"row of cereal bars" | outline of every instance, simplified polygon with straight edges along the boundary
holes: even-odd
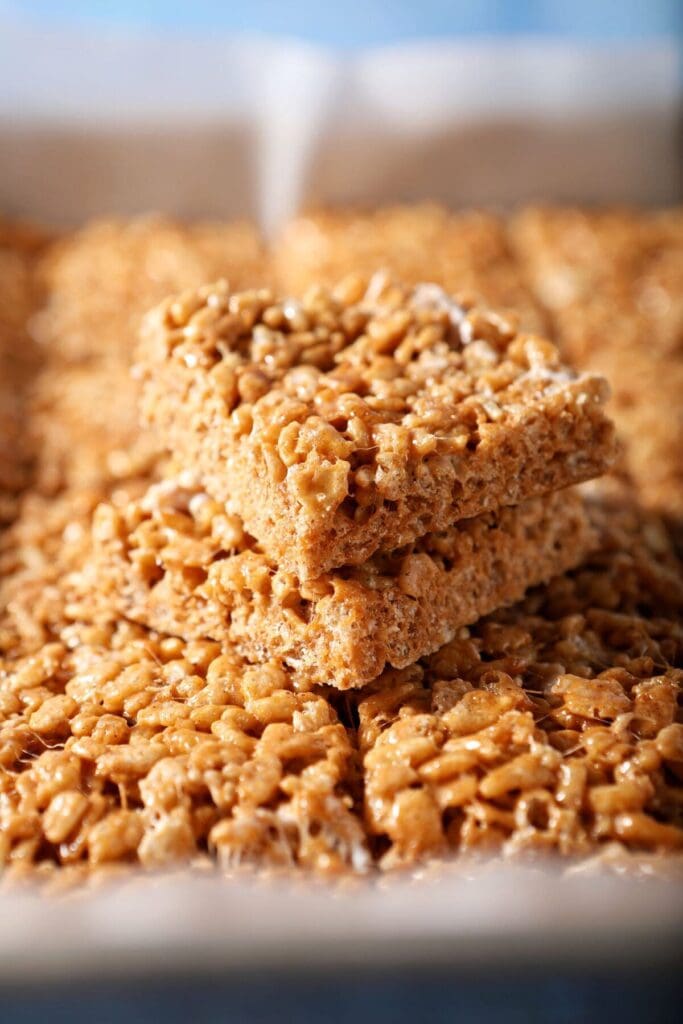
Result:
[[[404,866],[454,853],[561,854],[568,858],[642,862],[683,849],[683,725],[681,718],[683,574],[677,518],[682,510],[683,218],[679,212],[526,209],[510,218],[423,206],[299,217],[269,246],[246,224],[179,225],[161,218],[97,223],[57,239],[13,224],[0,228],[0,524],[0,859],[11,876],[133,863],[157,867],[179,860],[337,871]],[[576,486],[610,468],[613,477],[587,490]],[[623,444],[615,448],[602,379]]]

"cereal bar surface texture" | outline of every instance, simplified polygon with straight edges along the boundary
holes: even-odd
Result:
[[[160,305],[145,321],[138,372],[143,378],[143,412],[181,464],[195,467],[210,495],[243,517],[246,529],[282,567],[310,580],[337,566],[362,564],[376,551],[393,551],[429,532],[440,531],[461,520],[590,478],[603,471],[612,456],[613,431],[602,409],[608,390],[602,377],[574,374],[564,368],[553,345],[537,336],[522,334],[503,318],[456,301],[434,285],[405,289],[379,276],[366,288],[354,282],[334,292],[314,289],[301,301],[276,301],[268,290],[232,295],[225,284],[207,286]]]
[[[578,494],[563,492],[467,520],[389,555],[376,555],[364,564],[301,583],[294,574],[279,569],[245,533],[240,522],[189,481],[177,477],[152,486],[144,496],[126,506],[102,505],[94,517],[94,578],[81,589],[99,593],[107,606],[148,627],[190,639],[206,637],[234,643],[249,657],[275,656],[284,660],[301,689],[325,682],[342,689],[361,686],[379,675],[387,664],[403,668],[451,639],[459,627],[522,597],[526,590],[579,563],[593,539]]]

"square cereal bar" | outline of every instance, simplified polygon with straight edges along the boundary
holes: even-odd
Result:
[[[549,310],[555,337],[564,355],[580,369],[604,374],[609,380],[613,394],[609,410],[625,443],[625,467],[639,487],[642,502],[678,512],[683,505],[683,403],[679,400],[683,384],[683,210],[585,210],[546,207],[526,209],[513,218],[509,232],[532,285]]]
[[[353,740],[328,700],[319,694],[293,692],[290,675],[275,663],[252,665],[215,643],[186,644],[123,622],[107,626],[73,625],[33,655],[0,664],[3,700],[0,710],[0,871],[60,868],[90,870],[118,864],[157,868],[211,858],[224,867],[303,868],[328,874],[368,868],[370,857],[355,800],[357,769]]]
[[[72,362],[115,357],[128,361],[137,340],[140,318],[151,307],[169,295],[220,277],[228,279],[234,289],[262,286],[269,281],[265,247],[256,227],[246,221],[182,224],[163,216],[142,216],[137,218],[92,220],[49,247],[38,267],[45,294],[44,308],[35,319],[34,332],[50,357]]]
[[[477,301],[498,311],[514,311],[525,330],[545,333],[545,315],[528,286],[511,250],[504,219],[488,211],[474,210],[453,212],[433,202],[379,207],[373,210],[332,209],[309,212],[288,222],[274,241],[272,249],[273,271],[278,289],[285,295],[303,295],[314,283],[333,287],[347,275],[361,275],[368,279],[378,270],[387,271],[409,286],[429,280],[450,292],[465,293]]]
[[[222,282],[163,303],[145,319],[138,371],[143,380],[143,412],[180,464],[195,469],[209,494],[242,517],[246,528],[281,567],[305,579],[316,578],[335,566],[363,564],[376,550],[393,551],[425,534],[446,529],[458,520],[567,486],[602,473],[613,456],[613,431],[602,410],[608,388],[602,377],[574,374],[564,368],[553,345],[539,337],[518,333],[503,317],[458,303],[432,284],[408,289],[374,278],[367,290],[313,290],[301,301],[277,301],[268,290],[234,295]]]
[[[431,534],[390,555],[376,555],[361,566],[334,571],[304,583],[276,565],[244,531],[238,517],[230,515],[189,479],[170,479],[152,486],[144,496],[125,506],[101,505],[94,518],[93,588],[106,605],[135,622],[190,640],[206,637],[235,644],[248,658],[278,657],[288,666],[298,687],[305,689],[322,682],[344,689],[361,686],[378,676],[386,666],[404,667],[441,646],[455,635],[458,628],[522,597],[526,589],[579,564],[593,540],[578,493],[561,492],[461,522],[438,534]]]
[[[582,567],[531,593],[522,604],[485,618],[426,660],[400,672],[387,673],[373,687],[352,696],[358,713],[367,828],[382,843],[381,867],[404,866],[435,857],[471,854],[534,857],[556,854],[578,860],[603,856],[618,869],[637,867],[640,856],[663,859],[683,851],[683,824],[680,813],[683,775],[683,726],[680,709],[683,692],[683,573],[660,522],[624,502],[624,496],[597,505],[594,519],[602,528],[601,545]]]

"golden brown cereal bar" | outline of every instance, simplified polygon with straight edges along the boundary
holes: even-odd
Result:
[[[335,286],[342,278],[352,274],[370,278],[377,270],[386,270],[410,286],[429,281],[438,284],[450,293],[467,293],[484,305],[510,313],[514,310],[525,330],[544,333],[546,325],[543,310],[533,297],[511,252],[504,221],[494,214],[475,210],[454,213],[432,202],[382,207],[371,211],[341,210],[322,210],[300,216],[287,223],[273,244],[273,268],[278,287],[283,294],[302,295],[313,285]]]
[[[122,360],[101,358],[78,364],[47,363],[30,389],[28,433],[35,456],[34,480],[36,488],[46,495],[57,494],[66,489],[78,490],[100,488],[105,496],[108,490],[131,478],[152,475],[159,460],[159,450],[154,438],[141,427],[138,406],[138,387],[131,377],[130,367]]]
[[[159,868],[208,853],[225,866],[298,867],[329,874],[349,870],[363,871],[369,863],[364,832],[354,806],[356,773],[353,744],[329,702],[321,695],[293,693],[290,675],[274,663],[253,666],[213,642],[184,643],[122,622],[110,627],[73,626],[32,656],[0,664],[0,870],[50,862],[64,866],[127,863]]]
[[[0,220],[0,528],[12,520],[16,514],[18,497],[29,481],[31,452],[26,433],[26,393],[31,377],[35,372],[37,356],[27,332],[28,323],[38,301],[38,292],[34,270],[36,255],[43,240],[37,233],[21,225]]]
[[[358,701],[359,743],[363,752],[366,820],[384,867],[403,865],[446,854],[476,852],[531,856],[552,853],[582,859],[615,842],[632,852],[669,853],[683,850],[683,628],[683,575],[660,524],[619,503],[605,503],[596,513],[603,526],[603,546],[583,567],[532,593],[522,605],[496,614],[465,630],[436,654],[409,669],[387,675]]]
[[[459,627],[520,598],[526,589],[579,564],[593,541],[578,494],[562,492],[460,523],[441,533],[429,535],[390,555],[376,555],[363,565],[331,573],[302,584],[294,574],[279,569],[244,531],[238,516],[230,515],[187,477],[164,480],[127,506],[101,505],[94,518],[95,554],[81,587],[133,621],[188,640],[206,638],[235,643],[248,658],[278,657],[287,664],[298,687],[305,689],[324,682],[341,689],[361,686],[378,676],[387,664],[403,668],[451,639]]]
[[[632,210],[589,211],[569,208],[530,208],[520,213],[511,223],[511,236],[537,296],[549,309],[558,343],[566,356],[580,368],[604,374],[611,383],[613,398],[610,409],[626,445],[625,462],[645,503],[679,512],[683,505],[683,403],[679,400],[683,383],[683,210],[648,212]]]
[[[50,247],[40,263],[40,276],[46,295],[43,307],[32,323],[33,333],[43,349],[46,364],[30,392],[29,438],[37,460],[35,472],[36,486],[48,495],[67,488],[114,487],[127,478],[153,471],[158,450],[152,438],[139,426],[138,385],[130,378],[130,357],[136,341],[142,314],[166,295],[188,286],[197,285],[220,274],[241,285],[262,283],[267,279],[266,256],[256,229],[247,223],[181,225],[160,216],[125,220],[95,221]]]
[[[180,224],[160,215],[126,219],[93,220],[52,247],[41,262],[41,274],[48,302],[35,323],[35,334],[51,355],[71,362],[118,356],[127,362],[137,342],[140,318],[150,308],[170,294],[225,276],[234,288],[261,286],[268,281],[267,259],[264,247],[256,228],[247,222]]]
[[[178,461],[197,470],[208,493],[243,518],[246,528],[282,568],[310,580],[340,565],[359,565],[378,550],[393,550],[463,519],[584,480],[602,472],[613,457],[613,432],[602,408],[607,392],[601,377],[572,375],[561,363],[553,345],[536,336],[517,333],[505,319],[472,306],[461,305],[432,284],[410,289],[375,279],[366,291],[337,292],[315,289],[300,302],[276,300],[269,291],[233,294],[223,282],[167,301],[146,318],[138,370],[143,379],[143,411]]]

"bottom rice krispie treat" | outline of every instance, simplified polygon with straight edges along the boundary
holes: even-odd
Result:
[[[328,701],[320,695],[293,693],[289,674],[273,662],[254,666],[209,641],[189,644],[122,622],[110,627],[72,626],[31,657],[0,663],[0,863],[20,873],[30,867],[82,864],[92,867],[121,862],[156,868],[210,854],[223,866],[298,867],[326,873],[366,869],[369,861],[363,827],[355,809],[356,767],[352,740]]]
[[[464,521],[438,534],[429,535],[393,553],[378,554],[362,565],[334,571],[306,583],[277,566],[246,533],[238,517],[229,515],[186,474],[157,483],[130,505],[101,505],[94,518],[94,557],[81,582],[81,590],[98,595],[104,606],[146,626],[190,640],[207,637],[236,644],[249,658],[280,657],[289,667],[299,688],[326,683],[344,689],[369,683],[388,665],[403,668],[451,639],[459,627],[521,598],[526,590],[578,564],[594,541],[579,494],[568,490]]]

